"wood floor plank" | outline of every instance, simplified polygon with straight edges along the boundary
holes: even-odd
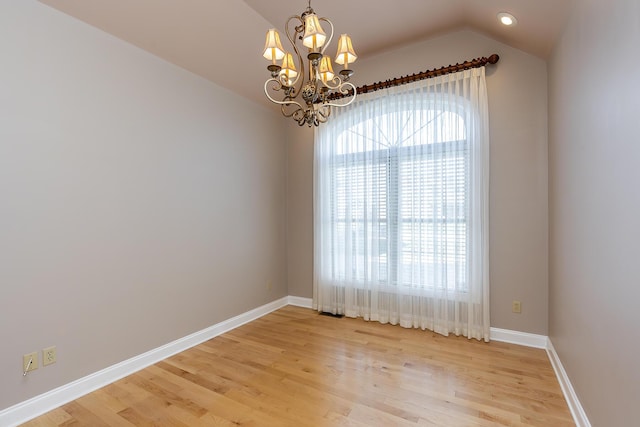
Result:
[[[504,343],[486,343],[453,336],[446,337],[430,332],[352,319],[323,316],[309,309],[288,306],[160,362],[24,424],[25,427],[74,426],[254,426],[258,427],[397,426],[493,427],[498,426],[574,426],[571,415],[545,351]]]

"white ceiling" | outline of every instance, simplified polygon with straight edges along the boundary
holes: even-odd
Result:
[[[261,88],[268,75],[265,61],[261,56],[266,30],[273,27],[283,30],[285,21],[289,16],[302,13],[308,4],[306,0],[50,0],[40,1],[126,41],[257,102],[266,102]],[[548,56],[555,42],[561,33],[571,8],[571,0],[396,0],[380,3],[369,0],[312,0],[311,5],[319,16],[327,17],[333,22],[336,34],[347,32],[352,36],[355,49],[360,59],[398,46],[464,28],[469,28],[544,59]],[[497,22],[496,14],[502,11],[510,12],[518,18],[518,26],[505,28]]]

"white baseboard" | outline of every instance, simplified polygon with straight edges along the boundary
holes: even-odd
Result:
[[[30,399],[0,411],[0,426],[13,427],[28,421],[93,391],[160,361],[263,316],[289,304],[289,297],[285,297],[262,306],[157,348],[94,373]]]
[[[543,349],[547,349],[547,336],[515,331],[491,327],[490,330],[490,339],[495,341],[504,342],[531,347]],[[289,305],[292,305],[305,308],[312,308],[312,299],[303,297],[289,296],[288,301]]]
[[[288,296],[288,304],[291,305],[300,307],[305,308],[312,308],[312,300],[311,298],[307,298],[294,296]]]
[[[504,342],[531,347],[543,349],[547,349],[547,336],[491,327],[490,330],[490,339],[495,341]],[[287,304],[305,308],[312,308],[312,299],[308,298],[293,296],[289,296]]]
[[[577,427],[592,427],[579,400],[556,352],[552,344],[550,339],[546,336],[509,330],[501,329],[492,327],[490,331],[491,340],[499,341],[531,347],[545,349],[557,378],[564,396]]]
[[[509,343],[535,348],[546,349],[548,338],[547,336],[498,328],[490,327],[490,340]]]
[[[294,296],[288,296],[272,302],[152,350],[25,401],[0,411],[0,426],[15,427],[36,417],[153,364],[263,316],[287,305],[292,305],[305,308],[312,308],[312,299]],[[540,335],[496,328],[491,328],[490,335],[492,340],[511,343],[525,346],[546,349],[548,355],[572,414],[578,427],[591,427],[589,422],[556,352],[548,337]]]
[[[592,427],[572,385],[550,339],[548,339],[546,350],[552,366],[558,379],[561,388],[573,417],[574,421],[578,427]]]

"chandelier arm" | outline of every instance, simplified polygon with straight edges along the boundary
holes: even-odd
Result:
[[[331,113],[331,109],[329,105],[328,104],[324,104],[321,108],[317,110],[317,116],[319,123],[326,123]]]
[[[288,118],[292,117],[295,114],[300,110],[299,108],[289,113],[284,109],[286,108],[285,106],[281,106],[281,112],[283,116],[283,117]]]
[[[307,116],[304,110],[298,109],[292,113],[293,118],[298,124],[300,126],[304,125],[307,121]]]
[[[297,122],[299,126],[301,126],[308,122],[308,114],[307,112],[299,108],[288,114],[285,114],[283,110],[283,112],[284,116],[288,118],[292,117],[294,119],[293,120]]]
[[[281,112],[283,116],[288,118],[293,116],[297,114],[298,112],[303,110],[299,107],[299,103],[296,109],[290,112],[287,111],[287,108],[293,106],[292,104],[284,104],[282,105],[281,106]],[[290,98],[285,96],[285,100],[289,100]]]
[[[276,90],[278,90],[283,87],[282,86],[277,78],[271,78],[266,81],[264,86],[264,90],[265,94],[271,102],[272,102],[279,105],[297,105],[300,109],[304,109],[302,105],[296,101],[286,101],[288,100],[279,101],[274,98],[270,95],[268,91],[268,87],[269,83],[273,82],[279,85],[279,89]]]
[[[288,39],[290,43],[294,50],[296,56],[298,60],[299,67],[299,71],[295,79],[290,86],[292,87],[292,97],[296,97],[302,87],[304,80],[305,71],[304,62],[301,55],[295,42],[295,35],[303,31],[298,28],[303,28],[304,22],[301,17],[296,15],[291,15],[287,20],[285,24],[285,32]],[[298,27],[294,26],[294,37],[291,36],[290,31],[290,22],[293,20],[298,20],[302,24]],[[299,83],[298,87],[295,86]]]
[[[334,90],[341,91],[341,86],[346,83],[337,75],[335,75],[332,79],[328,80],[325,82],[322,84],[331,90]]]
[[[324,17],[318,19],[321,21],[323,21],[329,24],[330,28],[330,33],[328,39],[329,40],[326,40],[322,50],[321,51],[321,52],[324,56],[324,53],[327,48],[331,42],[333,37],[334,31],[334,27],[332,23],[329,19],[328,19]]]
[[[349,90],[343,86],[350,86],[353,92],[353,95],[348,102],[344,103],[340,103],[326,102],[322,105],[326,106],[341,107],[350,105],[356,98],[356,89],[355,85],[350,82],[344,82],[336,89],[343,95],[347,95],[349,92]]]

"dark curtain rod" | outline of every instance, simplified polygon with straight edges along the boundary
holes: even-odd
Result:
[[[421,80],[457,72],[469,69],[478,68],[490,64],[495,64],[499,61],[499,57],[496,53],[490,56],[474,59],[459,64],[451,65],[431,70],[421,72],[376,83],[361,86],[356,88],[357,94],[372,92],[382,89],[398,86]],[[353,90],[346,94],[334,93],[327,97],[331,100],[340,99],[352,95]]]

